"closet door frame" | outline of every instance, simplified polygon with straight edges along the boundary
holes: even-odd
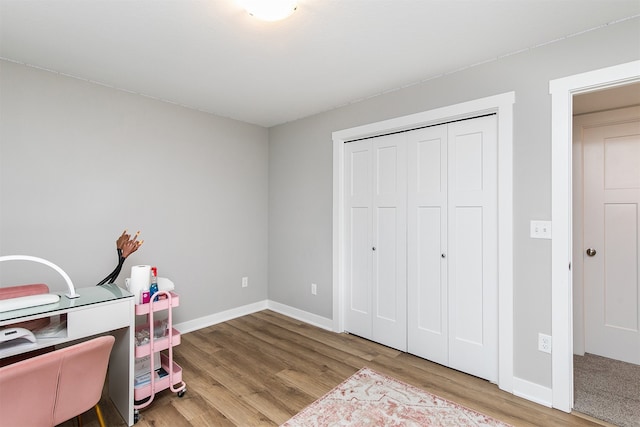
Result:
[[[493,113],[497,114],[498,164],[498,313],[499,318],[498,343],[498,387],[503,390],[513,393],[513,221],[513,105],[515,101],[515,92],[509,92],[497,95],[401,117],[343,130],[333,132],[333,320],[333,331],[344,332],[345,271],[344,252],[344,144],[348,141],[453,121]]]

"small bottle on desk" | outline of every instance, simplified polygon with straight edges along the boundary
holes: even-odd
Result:
[[[158,292],[157,271],[157,267],[152,267],[151,270],[151,282],[149,291],[150,293],[150,299],[153,300],[153,298],[154,294]]]

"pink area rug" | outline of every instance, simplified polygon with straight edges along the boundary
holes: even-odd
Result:
[[[285,423],[280,427],[345,426],[444,426],[448,427],[465,426],[493,426],[506,427],[510,425],[387,376],[378,373],[368,368],[363,368],[324,396],[316,401]]]

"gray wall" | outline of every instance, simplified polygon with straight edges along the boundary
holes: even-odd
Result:
[[[537,336],[539,332],[551,334],[551,241],[529,239],[529,220],[551,218],[551,112],[549,90],[549,80],[640,59],[640,19],[633,19],[448,75],[309,118],[271,128],[269,134],[269,231],[269,298],[327,318],[332,318],[332,132],[348,128],[515,90],[514,121],[514,336],[514,376],[545,386],[551,387],[551,355],[537,351]],[[309,292],[310,282],[318,283],[318,296],[312,296]]]
[[[116,264],[115,240],[126,227],[131,233],[140,230],[144,244],[125,264],[119,282],[129,276],[131,265],[149,264],[158,266],[160,276],[170,277],[175,283],[182,299],[173,321],[177,323],[267,299],[267,226],[268,132],[264,128],[231,120],[6,61],[0,62],[0,255],[25,254],[48,259],[63,268],[78,287],[94,285],[112,271]],[[34,263],[27,269],[17,261],[0,263],[2,286],[46,280],[56,291],[65,289],[64,283],[52,270]],[[241,289],[242,276],[249,276],[249,288]]]

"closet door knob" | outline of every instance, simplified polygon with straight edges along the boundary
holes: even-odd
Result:
[[[589,248],[586,250],[586,254],[591,257],[595,256],[597,252],[596,250],[592,248]]]
[[[376,247],[374,247],[376,246],[372,247],[372,251],[376,251]]]
[[[443,259],[446,258],[446,254],[444,253],[442,253],[441,256]]]

